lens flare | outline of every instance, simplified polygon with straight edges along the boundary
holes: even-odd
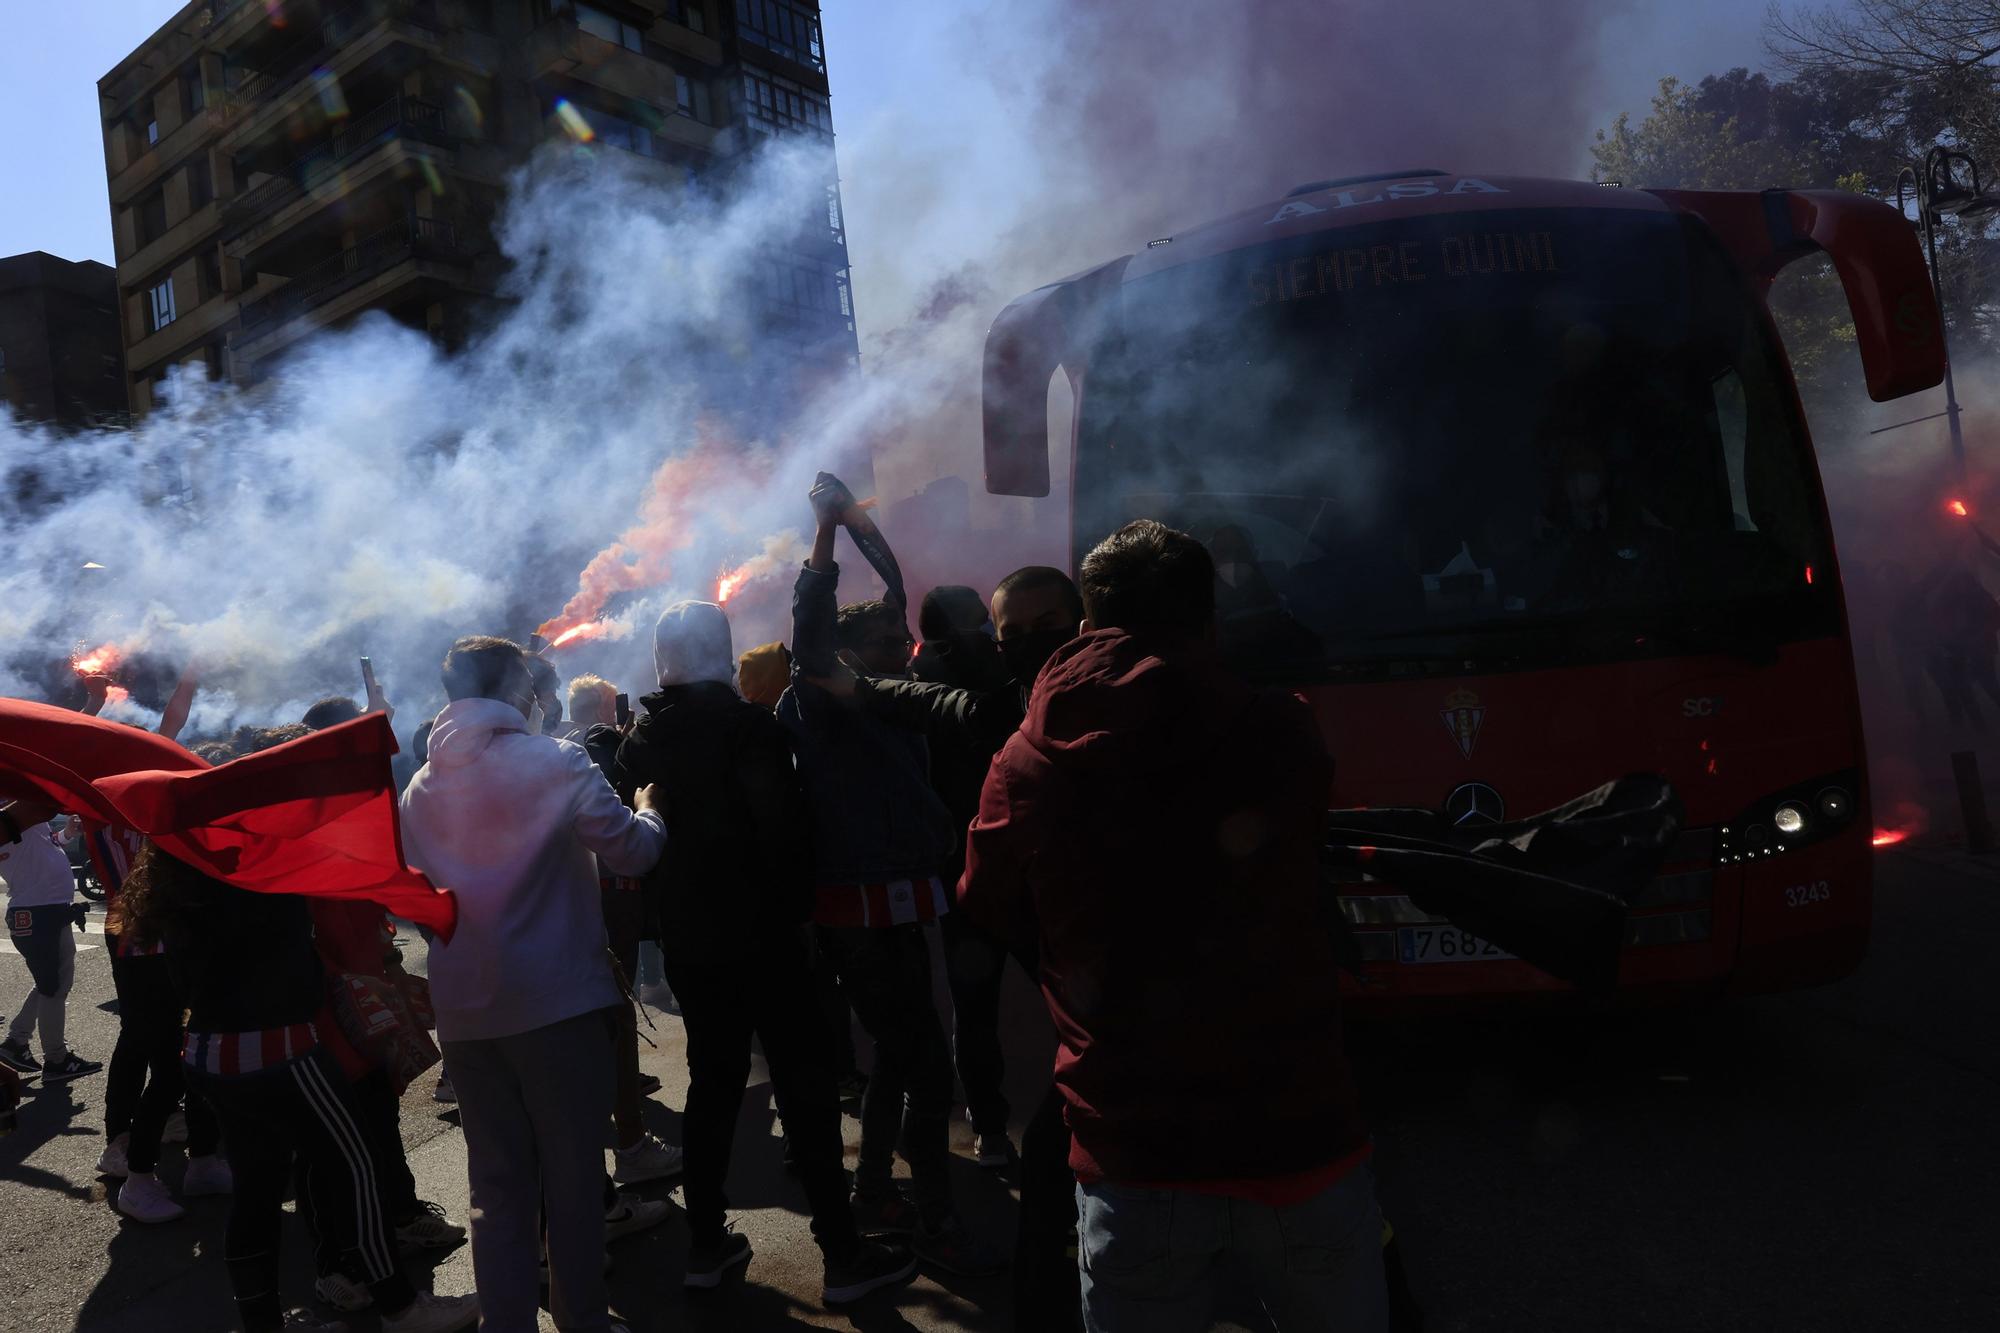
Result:
[[[347,118],[350,113],[344,93],[337,76],[327,69],[322,67],[315,70],[312,77],[317,97],[324,115],[330,120]]]
[[[581,143],[589,143],[596,138],[594,131],[582,112],[566,99],[557,99],[554,114],[564,129],[572,138]]]
[[[455,97],[475,133],[484,128],[484,119],[483,110],[474,94],[462,84],[455,87],[454,92]]]

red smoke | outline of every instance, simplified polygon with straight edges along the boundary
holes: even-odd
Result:
[[[577,590],[559,614],[543,622],[537,632],[551,639],[552,645],[602,635],[609,627],[591,630],[615,594],[655,588],[671,580],[677,555],[694,544],[704,522],[712,523],[718,491],[726,485],[756,485],[760,468],[755,458],[727,439],[713,423],[703,419],[696,427],[696,444],[686,452],[664,460],[652,476],[641,504],[638,521],[589,561],[579,576]]]

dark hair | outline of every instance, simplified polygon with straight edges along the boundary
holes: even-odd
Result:
[[[340,696],[327,696],[313,703],[305,712],[301,720],[304,726],[315,731],[353,720],[363,715],[360,707],[352,698]]]
[[[901,626],[903,622],[902,612],[893,604],[880,600],[872,600],[841,605],[837,610],[835,630],[836,646],[843,650],[860,650],[877,627],[886,621]]]
[[[926,641],[944,640],[954,633],[978,630],[988,616],[988,608],[975,589],[962,585],[941,585],[930,589],[921,603],[918,622],[919,633]]]
[[[112,902],[106,924],[107,932],[117,934],[122,945],[150,948],[161,941],[165,922],[199,889],[202,877],[198,870],[164,852],[149,840],[142,845]]]
[[[232,761],[236,756],[236,752],[228,742],[217,740],[195,742],[189,748],[191,753],[213,765],[219,765]]]
[[[471,698],[498,698],[514,667],[524,661],[525,655],[521,647],[511,641],[494,636],[476,635],[459,638],[447,653],[442,663],[441,678],[447,697],[452,700]]]
[[[1196,538],[1149,519],[1131,522],[1098,544],[1082,561],[1081,591],[1088,618],[1096,628],[1115,628],[1170,644],[1201,637],[1213,626],[1215,611],[1215,566],[1207,549]]]
[[[995,590],[996,598],[1004,594],[1027,593],[1054,586],[1062,591],[1069,609],[1071,622],[1081,622],[1085,615],[1084,602],[1075,582],[1062,570],[1047,566],[1028,566],[1016,570],[1000,581]]]
[[[436,719],[430,718],[421,723],[412,734],[411,747],[416,762],[420,767],[426,764],[428,759],[428,744]]]
[[[257,753],[312,734],[312,729],[301,723],[292,723],[256,730],[246,753]]]

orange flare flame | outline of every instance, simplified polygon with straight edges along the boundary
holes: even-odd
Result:
[[[1876,829],[1871,839],[1871,846],[1878,848],[1892,846],[1905,841],[1909,835],[1907,831],[1898,829]]]
[[[89,652],[72,658],[72,668],[78,674],[85,677],[107,673],[116,669],[123,657],[116,645],[105,644]]]
[[[1969,508],[1962,499],[1953,499],[1947,502],[1947,510],[1960,518],[1969,517]]]

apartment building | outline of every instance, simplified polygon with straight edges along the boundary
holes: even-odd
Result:
[[[767,134],[801,135],[827,146],[827,212],[766,258],[745,296],[771,336],[796,344],[803,366],[851,365],[856,345],[817,0],[193,0],[99,82],[128,400],[136,413],[149,409],[173,366],[203,366],[209,375],[254,383],[305,336],[377,309],[456,350],[494,310],[505,264],[491,234],[510,170],[552,136],[580,140],[656,162],[664,187],[738,162]]]
[[[69,261],[42,251],[0,258],[0,416],[10,412],[21,419],[75,427],[99,425],[122,420],[126,408],[117,307],[118,295],[113,269],[94,261]]]

